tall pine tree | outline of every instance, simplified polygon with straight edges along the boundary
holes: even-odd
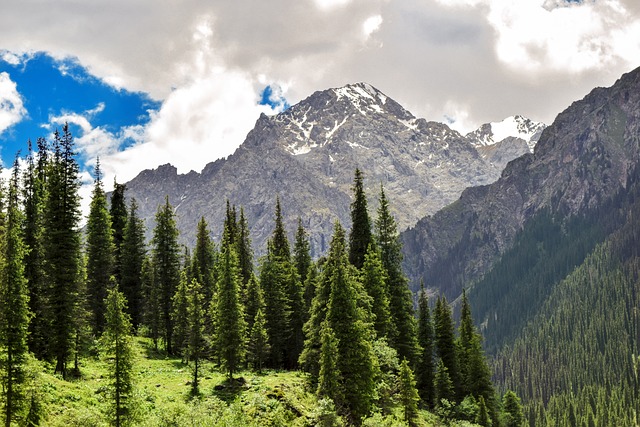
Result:
[[[416,370],[417,376],[417,388],[422,399],[428,408],[432,408],[435,400],[434,379],[434,331],[426,292],[424,288],[424,284],[421,280],[421,289],[419,298],[418,329],[418,341],[420,348]]]
[[[112,400],[114,426],[118,427],[126,425],[131,413],[133,389],[133,370],[134,358],[133,343],[131,337],[132,329],[129,317],[126,313],[126,300],[124,296],[118,289],[116,279],[112,277],[105,302],[105,330],[101,339],[105,348],[107,358],[110,362],[109,377],[110,381],[109,388]]]
[[[28,353],[27,338],[30,318],[28,289],[24,273],[24,266],[25,248],[22,231],[23,221],[23,215],[19,208],[19,167],[17,159],[14,164],[12,177],[9,185],[6,220],[4,226],[1,245],[2,257],[0,291],[0,347],[4,351],[0,360],[2,368],[2,387],[5,400],[4,411],[6,427],[10,427],[14,420],[20,424],[18,416],[24,404],[24,386],[26,381],[25,368],[26,358]]]
[[[196,279],[193,279],[188,290],[187,303],[188,334],[186,352],[186,358],[193,363],[193,373],[191,387],[191,394],[195,396],[199,394],[200,373],[201,364],[206,346],[205,337],[205,319],[204,300],[202,292],[202,287]]]
[[[245,353],[245,341],[246,327],[240,295],[241,280],[237,256],[234,245],[228,239],[222,242],[219,265],[218,263],[217,306],[215,312],[216,336],[215,334],[216,351],[229,378],[233,378],[234,374],[240,366]]]
[[[117,183],[114,178],[114,189],[111,195],[109,215],[111,219],[111,226],[114,249],[114,274],[118,283],[122,283],[121,269],[123,260],[122,247],[124,240],[125,229],[128,218],[125,196],[126,185]],[[129,304],[132,302],[128,300]]]
[[[80,218],[79,177],[79,167],[75,159],[74,144],[68,125],[64,124],[62,136],[57,130],[54,134],[53,153],[46,184],[46,195],[44,225],[44,241],[46,274],[50,283],[51,325],[51,352],[55,360],[55,372],[66,378],[67,372],[67,362],[73,351],[76,326],[75,320],[78,307],[78,291],[80,276],[80,237],[79,224]]]
[[[142,274],[143,264],[146,257],[145,228],[143,220],[138,217],[138,206],[136,200],[132,199],[130,205],[128,216],[124,230],[123,240],[121,246],[120,274],[121,276],[121,288],[124,295],[128,302],[127,306],[128,310],[134,330],[137,330],[142,321],[143,305],[143,281]]]
[[[175,293],[180,277],[180,247],[178,243],[178,231],[176,227],[175,214],[167,195],[164,204],[159,207],[155,217],[156,223],[152,240],[152,258],[154,274],[153,286],[157,288],[157,292],[161,318],[162,331],[166,349],[169,354],[173,354],[173,344],[172,299]]]
[[[107,207],[107,202],[103,187],[99,159],[95,168],[95,179],[87,225],[87,242],[86,246],[87,264],[87,278],[88,304],[91,314],[91,326],[96,335],[101,334],[104,328],[105,302],[107,289],[114,266],[114,248],[111,225],[111,221]]]
[[[198,223],[196,235],[196,244],[194,249],[193,258],[192,273],[194,277],[202,286],[203,297],[206,305],[210,304],[215,285],[214,280],[214,275],[215,251],[206,220],[202,216]]]
[[[353,201],[351,205],[351,215],[352,225],[349,237],[349,262],[360,270],[363,266],[368,248],[372,240],[371,227],[371,221],[368,214],[366,197],[363,185],[363,176],[361,170],[356,168],[353,189]]]
[[[436,302],[434,314],[434,328],[435,334],[436,352],[443,366],[446,368],[448,377],[452,383],[455,394],[455,401],[461,401],[463,397],[462,386],[462,380],[460,372],[453,320],[450,306],[444,297],[439,297]]]
[[[48,163],[47,157],[48,151],[47,142],[40,137],[37,142],[38,152],[35,156],[30,140],[28,144],[27,166],[23,177],[24,231],[24,242],[27,248],[24,259],[25,269],[24,273],[28,284],[30,310],[33,316],[29,326],[28,342],[30,351],[38,358],[45,359],[49,357],[49,340],[51,328],[51,313],[49,301],[49,284],[46,279],[45,262],[45,252],[43,244],[44,228],[44,213],[46,172]]]
[[[416,331],[416,323],[413,311],[413,298],[408,286],[408,280],[402,271],[402,259],[401,244],[395,220],[390,211],[390,207],[383,188],[381,189],[379,201],[378,216],[375,223],[376,239],[380,249],[382,263],[387,273],[387,283],[391,316],[391,334],[389,334],[389,342],[392,347],[397,350],[400,358],[405,358],[414,363],[418,347]]]
[[[382,263],[378,249],[374,242],[369,244],[360,273],[360,279],[366,291],[372,300],[371,306],[374,317],[374,328],[378,338],[386,338],[396,335],[391,332],[392,328],[390,321],[391,315],[389,305],[389,299],[387,290],[387,275]]]
[[[244,213],[244,210],[241,206],[240,211],[240,215],[237,226],[237,230],[236,251],[237,251],[242,281],[242,289],[244,290],[253,273],[253,251],[251,246],[250,231],[248,223]]]
[[[336,222],[330,250],[330,254],[325,267],[325,273],[331,285],[329,300],[327,307],[326,318],[327,325],[335,334],[338,350],[337,369],[340,374],[340,383],[344,396],[330,396],[339,407],[345,408],[346,413],[353,422],[357,422],[371,411],[375,392],[375,359],[370,340],[373,333],[365,320],[371,315],[365,313],[358,305],[358,300],[362,298],[357,294],[359,287],[351,265],[348,261],[344,229]]]

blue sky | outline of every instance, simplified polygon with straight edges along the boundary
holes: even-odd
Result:
[[[4,168],[11,165],[19,149],[24,157],[29,138],[33,141],[42,136],[49,139],[53,131],[68,121],[74,137],[81,138],[87,133],[86,124],[92,129],[99,129],[105,140],[116,141],[116,146],[110,150],[123,151],[136,143],[136,132],[127,137],[126,129],[144,129],[162,106],[162,102],[151,98],[147,93],[133,92],[116,88],[95,77],[74,58],[58,60],[43,52],[21,56],[19,61],[7,55],[7,60],[0,57],[0,73],[6,73],[15,86],[22,101],[24,110],[18,122],[0,132],[0,155]],[[281,111],[289,106],[279,87],[267,85],[257,95],[257,104]],[[88,154],[95,152],[79,146],[78,157],[84,170],[91,172],[94,159]]]
[[[37,53],[19,64],[11,64],[4,60],[0,60],[0,72],[6,72],[14,83],[22,99],[26,113],[19,122],[0,133],[1,158],[4,166],[11,165],[17,151],[25,152],[28,138],[34,141],[40,136],[48,138],[54,129],[61,126],[54,119],[71,114],[88,117],[93,127],[100,127],[111,133],[118,133],[122,127],[147,124],[151,118],[148,112],[158,110],[161,103],[144,94],[115,89],[91,75],[74,59],[56,60],[44,53]],[[70,126],[74,135],[80,135],[83,131],[73,122]],[[122,150],[134,141],[125,138],[121,147]]]

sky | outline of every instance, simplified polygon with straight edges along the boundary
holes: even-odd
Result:
[[[85,183],[90,184],[92,167],[99,156],[107,190],[115,179],[124,183],[146,169],[170,162],[182,173],[201,170],[207,163],[234,153],[261,114],[276,114],[317,91],[363,81],[374,86],[419,117],[444,122],[462,133],[515,114],[548,123],[572,102],[581,98],[596,86],[611,86],[622,74],[640,66],[640,3],[636,0],[294,0],[92,0],[3,0],[0,18],[0,156],[4,167],[11,164],[17,150],[26,151],[26,140],[49,135],[67,121],[75,135]]]

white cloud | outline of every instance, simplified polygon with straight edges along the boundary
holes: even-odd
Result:
[[[23,104],[23,100],[18,91],[16,83],[12,81],[8,73],[6,72],[0,72],[0,134],[13,125],[21,121],[23,117],[27,115],[27,112]]]
[[[319,9],[324,10],[329,10],[344,6],[350,2],[352,0],[314,0],[314,2]]]
[[[373,33],[379,30],[383,20],[382,16],[378,14],[379,15],[373,15],[366,19],[362,25],[362,30],[365,36],[365,38],[369,38]]]

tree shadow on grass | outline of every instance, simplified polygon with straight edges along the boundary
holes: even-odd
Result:
[[[231,403],[232,402],[245,391],[249,388],[244,377],[240,377],[237,378],[225,379],[223,382],[215,386],[214,385],[212,395],[227,403]]]

